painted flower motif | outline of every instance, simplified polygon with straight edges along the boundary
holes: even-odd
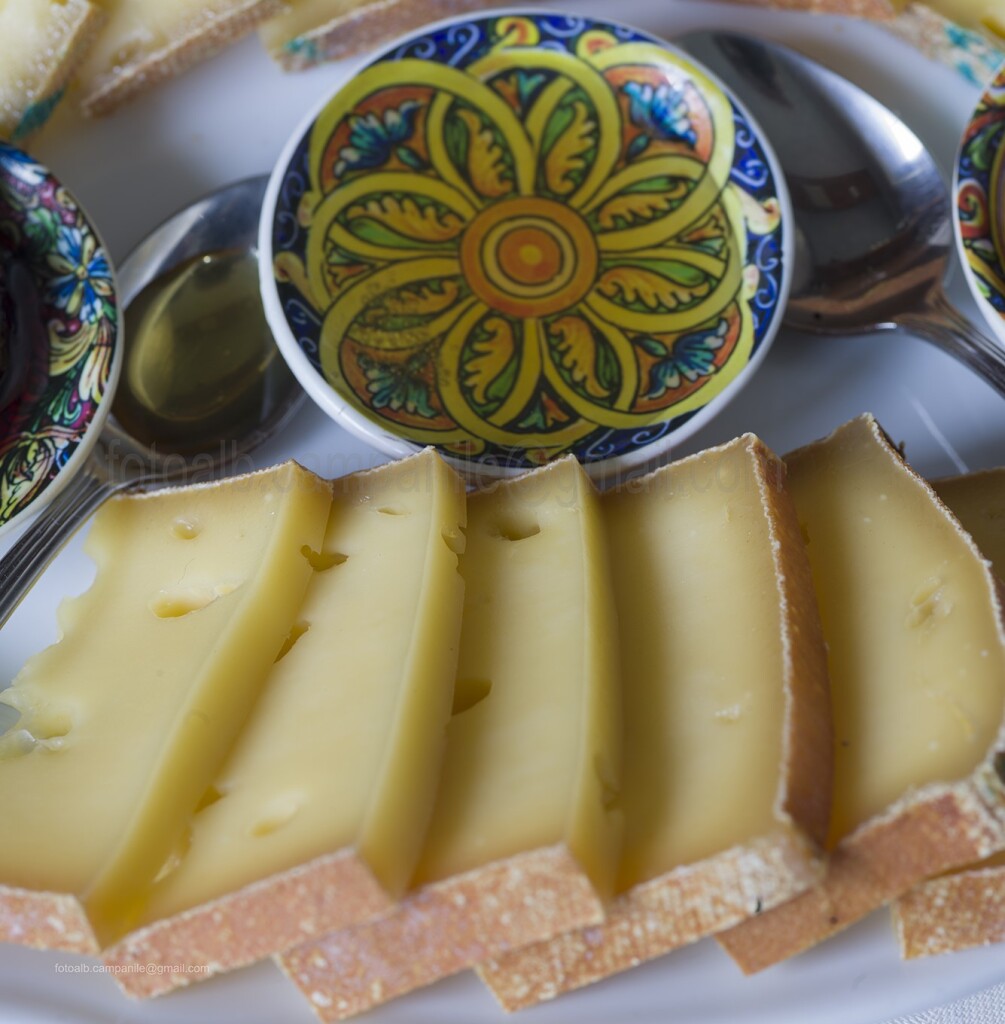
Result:
[[[378,167],[387,162],[394,153],[396,147],[408,140],[414,131],[415,117],[420,105],[414,101],[406,101],[399,106],[384,110],[381,115],[372,113],[352,116],[349,144],[341,149],[335,168],[336,175],[341,176],[348,171]]]
[[[714,327],[684,335],[675,340],[669,350],[666,344],[651,338],[641,340],[644,348],[659,359],[650,369],[648,397],[655,399],[662,397],[668,390],[679,388],[685,380],[692,383],[703,377],[707,377],[716,371],[715,355],[727,340],[729,325],[726,320],[722,320]]]
[[[753,320],[744,296],[745,221],[740,197],[728,180],[734,154],[733,109],[719,87],[654,43],[620,44],[614,36],[592,31],[577,54],[533,47],[534,21],[507,16],[495,23],[498,45],[461,68],[410,58],[379,62],[364,70],[318,119],[309,141],[310,186],[297,213],[308,234],[303,260],[289,249],[276,255],[276,275],[295,284],[323,317],[318,354],[325,378],[360,411],[415,440],[469,456],[517,449],[550,458],[599,429],[638,429],[702,407],[740,373],[753,348]]]
[[[623,87],[630,100],[630,116],[633,123],[643,128],[653,136],[660,139],[683,142],[693,148],[698,140],[690,119],[688,105],[682,88],[665,82],[655,87],[647,83],[629,81]]]
[[[86,323],[96,321],[103,317],[107,301],[112,294],[111,269],[104,250],[98,248],[95,236],[89,232],[85,233],[77,226],[64,226],[59,229],[55,252],[48,257],[48,262],[57,275],[49,282],[49,297],[51,302],[60,309]]]

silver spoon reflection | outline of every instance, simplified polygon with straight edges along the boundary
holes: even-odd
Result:
[[[259,218],[267,177],[239,182],[205,198],[165,222],[131,253],[119,270],[119,299],[124,312],[125,354],[122,376],[112,405],[112,416],[85,465],[0,561],[0,625],[5,621],[61,547],[97,507],[112,494],[129,487],[151,487],[188,478],[220,475],[242,464],[242,460],[288,420],[304,396],[282,359],[267,326],[259,295],[256,246]]]
[[[858,87],[814,61],[779,45],[727,32],[697,32],[678,42],[722,79],[750,110],[770,141],[784,170],[795,213],[796,255],[792,289],[785,324],[802,332],[844,335],[900,329],[927,340],[970,367],[1005,395],[1005,350],[968,321],[948,300],[942,286],[954,244],[950,199],[936,164],[919,138],[894,113]]]

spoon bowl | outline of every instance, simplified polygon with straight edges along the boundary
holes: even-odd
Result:
[[[257,286],[257,231],[267,177],[258,177],[235,183],[193,204],[157,228],[124,262],[119,273],[119,298],[125,314],[127,342],[122,372],[109,420],[80,471],[0,562],[0,625],[5,622],[46,566],[74,532],[105,499],[128,487],[146,488],[225,475],[290,419],[305,396],[277,351],[266,323]],[[219,353],[206,347],[209,341],[232,347]]]
[[[808,58],[777,44],[736,34],[715,31],[693,33],[678,41],[740,95],[771,139],[789,186],[797,232],[795,271],[784,323],[804,333],[848,335],[901,329],[927,340],[969,366],[1005,395],[1005,355],[999,344],[975,328],[948,302],[942,285],[954,247],[950,196],[934,161],[917,135],[888,108],[846,79]]]

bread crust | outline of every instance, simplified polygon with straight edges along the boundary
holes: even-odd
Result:
[[[917,886],[899,899],[892,907],[893,922],[902,956],[909,959],[956,951],[1005,941],[1005,865],[975,868],[929,881]]]
[[[80,108],[88,116],[103,116],[156,84],[180,74],[195,64],[209,58],[256,27],[263,21],[282,12],[285,0],[231,0],[226,9],[218,12],[206,12],[202,17],[183,27],[179,35],[160,48],[120,67],[98,73],[92,80],[82,83],[85,89]]]
[[[824,872],[821,850],[829,822],[832,767],[832,735],[826,658],[808,560],[792,501],[784,486],[785,466],[759,439],[749,434],[713,451],[742,447],[750,458],[769,532],[780,611],[785,697],[781,764],[775,802],[775,830],[694,864],[682,866],[625,892],[614,901],[605,922],[480,964],[479,973],[506,1012],[525,1008],[662,955],[782,903],[819,882]],[[706,456],[702,452],[681,464]]]
[[[605,909],[588,878],[563,843],[514,856],[426,886],[409,896],[387,916],[330,935],[278,957],[276,961],[323,1021],[339,1021],[472,966],[495,954],[601,920]]]
[[[768,7],[792,11],[803,10],[820,14],[838,14],[875,20],[891,20],[897,16],[898,10],[890,0],[731,0],[735,2],[753,6]]]
[[[297,71],[370,50],[387,41],[439,20],[471,12],[510,6],[509,0],[361,0],[357,8],[284,42],[279,48],[266,44],[269,54],[286,71]]]
[[[394,903],[373,876],[366,862],[353,850],[343,850],[263,880],[168,919],[158,921],[131,933],[101,956],[124,994],[137,998],[154,997],[216,974],[250,964],[334,929],[347,926],[387,910]]]
[[[1005,846],[1005,787],[996,770],[1005,751],[1005,725],[1004,721],[990,751],[967,779],[950,783],[934,783],[908,791],[888,808],[838,841],[833,849],[827,874],[821,884],[783,905],[716,937],[720,944],[746,974],[754,973],[810,948],[902,894],[926,878],[981,859]],[[901,453],[872,416],[863,417],[875,437],[900,462],[901,468],[926,489],[934,505],[946,516],[983,565],[1001,646],[1005,648],[1005,622],[1002,585],[948,508],[904,460]],[[826,442],[829,438],[799,450],[800,455]]]
[[[37,891],[0,884],[0,942],[8,942],[38,949],[56,950],[82,954],[98,954],[100,947],[83,906],[77,897],[69,894]]]
[[[760,908],[776,906],[820,880],[824,869],[815,846],[797,831],[780,830],[773,835],[763,836],[692,865],[687,865],[634,888],[614,900],[604,921],[478,964],[477,972],[506,1013],[524,1009],[643,963],[745,919]]]

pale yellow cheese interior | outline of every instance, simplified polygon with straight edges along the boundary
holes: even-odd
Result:
[[[619,614],[625,707],[626,753],[623,798],[627,832],[618,886],[623,890],[771,831],[775,827],[774,804],[780,783],[784,706],[784,674],[779,587],[772,559],[772,539],[755,472],[755,458],[749,437],[668,466],[625,491],[604,497]]]
[[[93,16],[92,6],[84,0],[0,0],[0,137],[6,137],[16,129],[24,112],[34,102],[44,101],[51,85],[65,80],[63,68],[77,58],[76,45],[82,28]]]
[[[391,893],[401,892],[413,872],[429,820],[439,778],[446,723],[450,715],[459,638],[463,587],[457,565],[463,542],[465,503],[463,484],[431,450],[414,458],[338,480],[323,549],[311,557],[315,570],[286,650],[274,667],[257,707],[178,851],[152,895],[144,920],[166,917],[327,853],[356,848]]]
[[[965,530],[969,532],[983,555],[991,561],[1000,579],[1005,572],[1005,468],[998,468],[936,481],[932,485],[938,495],[956,516]]]
[[[964,529],[969,532],[983,555],[991,561],[994,570],[1000,580],[1005,570],[1005,468],[997,468],[971,474],[934,481],[932,485],[937,494],[959,520]],[[1005,851],[969,867],[1005,867]]]
[[[86,544],[99,569],[92,588],[60,609],[62,640],[30,660],[0,700],[21,711],[21,719],[0,740],[0,884],[82,896],[98,936],[110,940],[131,923],[138,892],[152,880],[192,810],[220,766],[289,630],[312,572],[302,550],[319,547],[330,507],[330,488],[292,463],[273,470],[211,486],[113,500],[99,512]]]
[[[790,486],[806,538],[828,651],[835,724],[835,789],[830,840],[832,844],[904,795],[909,787],[967,777],[987,754],[1002,720],[1005,662],[988,574],[972,543],[934,499],[926,484],[908,470],[869,418],[863,417],[839,429],[827,440],[801,450],[787,459]]]
[[[615,620],[598,499],[579,465],[571,458],[469,497],[467,549],[461,563],[466,589],[454,716],[450,722],[443,780],[428,839],[415,880],[417,885],[436,881],[521,853],[565,843],[601,893],[610,889],[618,849],[620,753],[620,699],[616,669]]]

